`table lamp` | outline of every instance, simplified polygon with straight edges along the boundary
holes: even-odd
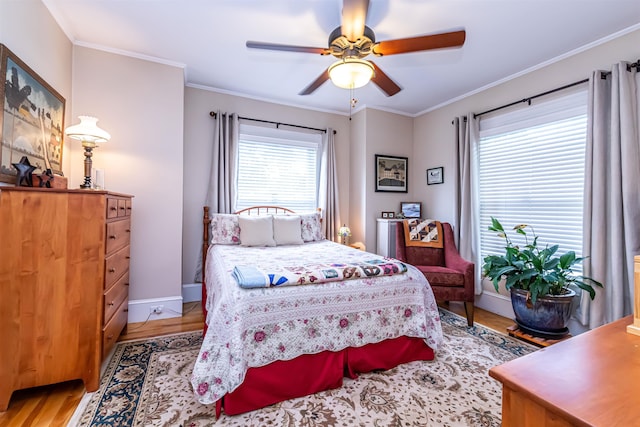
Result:
[[[343,244],[347,244],[347,238],[351,236],[351,233],[350,228],[343,224],[344,225],[340,228],[338,233],[341,238],[341,243]]]
[[[84,151],[85,160],[84,161],[84,183],[79,186],[83,189],[92,189],[91,179],[92,159],[92,150],[97,147],[97,143],[107,142],[110,138],[110,134],[97,126],[97,118],[89,116],[79,116],[80,123],[69,127],[65,131],[66,135],[73,139],[81,141]]]

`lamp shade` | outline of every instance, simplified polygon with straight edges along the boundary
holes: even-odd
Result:
[[[110,134],[97,126],[97,118],[89,116],[79,116],[80,122],[81,123],[67,127],[65,131],[66,135],[73,139],[79,140],[85,142],[102,143],[107,141],[111,138]]]
[[[361,87],[365,85],[370,81],[374,74],[374,69],[372,64],[368,61],[355,58],[346,58],[331,65],[328,70],[331,81],[338,87],[348,89],[353,89]]]
[[[351,236],[351,232],[349,228],[345,225],[343,225],[339,230],[339,236],[344,237],[342,238]]]

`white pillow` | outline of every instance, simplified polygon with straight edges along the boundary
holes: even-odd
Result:
[[[276,245],[296,245],[303,244],[301,220],[300,216],[275,216],[273,219],[273,235]]]
[[[238,217],[240,230],[240,242],[241,246],[275,246],[276,242],[273,238],[273,216],[249,216],[241,215]]]

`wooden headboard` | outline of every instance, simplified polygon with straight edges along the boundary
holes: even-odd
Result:
[[[287,208],[276,206],[270,206],[266,205],[264,206],[256,206],[245,208],[234,213],[238,214],[255,215],[268,214],[275,214],[296,213],[292,210]]]
[[[235,212],[235,214],[252,215],[273,214],[296,213],[292,210],[284,207],[263,205],[261,206],[255,206],[246,208]],[[203,211],[203,225],[202,256],[203,284],[204,282],[204,270],[206,258],[206,253],[209,247],[210,235],[209,237],[211,220],[208,206],[204,206]]]

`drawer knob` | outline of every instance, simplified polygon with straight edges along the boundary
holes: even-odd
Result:
[[[112,267],[112,268],[109,269],[110,274],[111,273],[115,273],[116,269]]]
[[[129,312],[129,309],[127,308],[122,311],[126,312]]]
[[[110,341],[113,339],[113,334],[109,334],[107,337],[107,340]]]
[[[130,233],[130,229],[127,229],[126,232]]]
[[[126,286],[130,286],[130,283],[126,282],[128,283],[123,284]]]
[[[110,208],[110,210],[115,211],[117,210],[117,208],[113,206]]]
[[[126,259],[130,259],[130,256],[126,256]]]
[[[113,301],[111,302],[109,302],[108,305],[110,306],[114,306],[115,305]]]
[[[116,239],[117,235],[110,235],[109,238],[112,239]]]

